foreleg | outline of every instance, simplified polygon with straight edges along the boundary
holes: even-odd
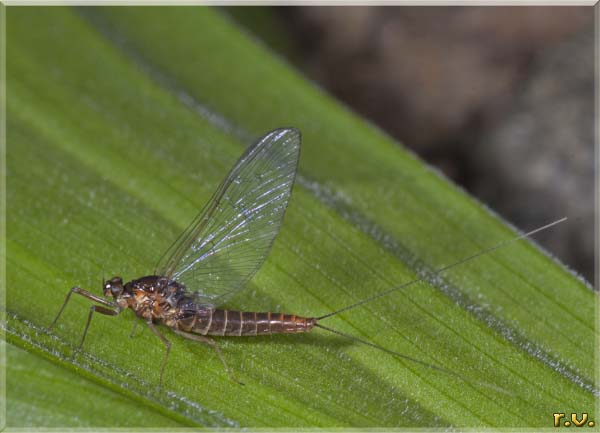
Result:
[[[48,330],[51,330],[54,326],[63,312],[70,298],[73,293],[80,295],[95,302],[102,304],[103,306],[95,305],[91,306],[87,321],[81,341],[78,348],[79,351],[82,346],[88,330],[94,312],[97,312],[101,314],[113,316],[119,314],[121,310],[119,306],[115,303],[93,294],[79,287],[72,287],[69,291],[57,315],[51,324],[49,325]]]
[[[106,307],[95,305],[90,306],[90,310],[84,332],[77,350],[81,350],[83,343],[88,331],[94,312],[101,313],[99,314],[114,316],[118,315],[120,311],[118,308],[116,309],[104,308]]]

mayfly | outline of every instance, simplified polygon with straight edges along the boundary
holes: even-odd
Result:
[[[214,348],[225,368],[233,377],[216,343],[208,336],[255,336],[282,333],[303,333],[317,327],[355,340],[391,354],[463,378],[457,373],[384,348],[369,342],[322,325],[319,321],[369,302],[422,280],[416,279],[319,317],[303,317],[292,314],[236,311],[217,308],[245,285],[263,263],[279,230],[291,193],[298,165],[301,137],[300,132],[293,128],[281,128],[270,132],[245,151],[209,201],[187,228],[161,257],[152,275],[133,280],[124,284],[122,278],[117,276],[103,282],[103,298],[78,287],[72,287],[49,329],[55,325],[73,293],[80,295],[93,301],[78,349],[82,347],[94,313],[113,316],[130,307],[166,347],[160,374],[161,385],[170,350],[171,344],[156,325],[165,325],[179,335],[189,339],[206,343]],[[563,221],[564,218],[545,226],[508,240],[436,271],[441,272]]]

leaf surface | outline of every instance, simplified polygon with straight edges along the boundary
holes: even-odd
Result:
[[[101,386],[143,408],[182,425],[265,427],[399,427],[551,426],[553,412],[594,412],[594,339],[594,291],[529,242],[520,242],[434,277],[433,271],[516,235],[513,229],[372,126],[349,112],[213,9],[205,8],[9,8],[7,12],[7,337],[10,342],[86,378],[86,387]],[[133,313],[94,318],[82,352],[75,353],[89,309],[88,300],[73,298],[53,333],[46,332],[69,288],[76,284],[99,294],[102,271],[131,279],[149,274],[158,258],[201,208],[246,146],[272,128],[294,125],[304,133],[299,176],[280,234],[266,263],[246,289],[227,305],[232,308],[319,316],[423,275],[428,280],[327,320],[324,324],[461,375],[461,379],[318,330],[310,334],[218,340],[225,356],[245,387],[231,382],[211,349],[163,331],[173,345],[162,389],[157,384],[164,348],[153,334],[140,328],[132,339]],[[23,399],[21,391],[9,390],[8,398]],[[20,419],[12,419],[10,426],[24,425]],[[48,426],[62,423],[49,418]]]

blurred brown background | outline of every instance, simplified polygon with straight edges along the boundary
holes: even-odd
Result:
[[[225,7],[226,12],[332,94],[410,148],[520,229],[527,230],[567,215],[570,221],[536,238],[550,251],[589,281],[594,279],[594,14],[592,7],[346,7]]]

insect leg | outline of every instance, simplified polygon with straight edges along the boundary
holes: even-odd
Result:
[[[163,377],[164,371],[170,351],[171,347],[171,342],[164,337],[151,321],[147,321],[146,323],[153,333],[160,338],[163,343],[164,343],[166,348],[166,352],[164,358],[161,369],[160,378],[160,384],[162,387],[163,381]]]
[[[241,385],[245,385],[236,378],[233,372],[229,367],[224,358],[216,342],[212,339],[208,337],[200,335],[184,332],[179,330],[173,329],[173,332],[181,336],[192,340],[201,342],[206,344],[213,348],[218,356],[223,365],[231,380]]]
[[[135,331],[137,327],[138,322],[138,318],[139,320],[143,320],[138,317],[137,315],[134,320],[134,323],[130,334],[130,338],[133,338]]]
[[[88,331],[89,326],[91,322],[92,318],[94,312],[97,312],[101,314],[114,316],[120,314],[120,309],[118,308],[112,309],[97,305],[91,305],[89,314],[87,322],[85,327],[84,332],[77,350],[81,350],[83,343]]]
[[[74,293],[78,294],[86,298],[104,305],[110,308],[113,308],[118,313],[120,310],[118,306],[114,303],[93,294],[79,287],[72,287],[69,291],[62,306],[59,311],[52,323],[48,326],[48,330],[51,330],[58,320],[67,304],[70,299],[71,295]]]

